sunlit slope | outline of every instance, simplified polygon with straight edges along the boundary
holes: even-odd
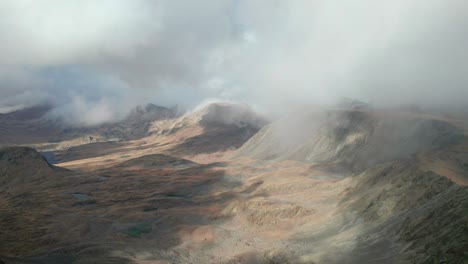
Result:
[[[238,157],[247,156],[260,160],[285,160],[289,159],[319,164],[328,163],[355,171],[361,170],[386,161],[409,158],[418,153],[440,149],[463,142],[465,138],[463,131],[447,122],[439,120],[395,113],[378,112],[370,110],[336,110],[325,112],[317,112],[309,114],[301,114],[280,120],[266,126],[238,150],[234,156]]]

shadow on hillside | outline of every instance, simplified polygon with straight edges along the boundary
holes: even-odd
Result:
[[[35,203],[15,202],[16,196],[0,197],[7,199],[14,208],[6,208],[4,218],[14,213],[14,228],[25,229],[20,225],[32,216],[41,226],[28,227],[28,237],[21,237],[21,232],[17,233],[16,240],[4,240],[9,251],[18,253],[13,255],[0,252],[3,255],[20,257],[21,259],[5,259],[4,263],[123,263],[132,263],[131,259],[145,252],[144,260],[176,260],[182,263],[184,258],[171,249],[183,243],[180,232],[201,226],[220,223],[229,218],[225,216],[220,217],[222,210],[227,203],[242,194],[235,189],[241,186],[240,182],[225,179],[224,163],[201,165],[166,156],[151,155],[132,160],[120,166],[79,174],[69,172],[57,182],[55,177],[45,178],[27,198]],[[15,248],[22,239],[28,239],[28,248]],[[35,229],[46,231],[39,236],[34,235]],[[86,197],[86,201],[81,201],[79,197]],[[150,161],[157,158],[157,162]]]

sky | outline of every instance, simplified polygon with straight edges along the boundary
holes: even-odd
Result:
[[[93,125],[122,118],[131,109],[138,105],[150,102],[167,106],[178,105],[184,108],[191,108],[206,100],[225,100],[246,102],[268,112],[299,104],[331,104],[344,97],[365,101],[375,105],[390,106],[413,104],[435,107],[468,105],[468,2],[464,0],[398,0],[386,1],[364,0],[202,0],[196,1],[142,0],[0,0],[0,112],[46,103],[54,105],[51,117],[60,117],[75,125]]]

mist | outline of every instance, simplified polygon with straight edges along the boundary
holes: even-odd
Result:
[[[277,112],[297,104],[333,104],[344,96],[380,106],[395,106],[413,104],[431,107],[462,107],[468,103],[468,51],[468,31],[464,28],[468,23],[468,2],[460,0],[399,0],[382,3],[369,0],[351,1],[326,0],[306,1],[264,1],[230,0],[176,1],[112,1],[6,0],[0,3],[0,111],[5,112],[38,104],[48,103],[54,106],[49,116],[63,118],[73,124],[92,125],[123,118],[134,106],[150,102],[167,106],[177,104],[185,108],[191,108],[210,98],[245,102],[267,112]]]

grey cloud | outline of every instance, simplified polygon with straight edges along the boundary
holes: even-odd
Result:
[[[462,105],[468,102],[467,51],[468,37],[466,29],[468,10],[466,2],[461,0],[400,0],[381,2],[369,0],[352,1],[324,0],[273,1],[221,0],[187,1],[120,1],[100,0],[70,1],[48,0],[30,1],[17,0],[0,2],[0,91],[2,108],[29,105],[48,100],[57,105],[54,115],[65,115],[80,123],[91,124],[121,118],[127,110],[138,104],[150,101],[157,103],[192,106],[208,97],[244,101],[272,111],[280,105],[331,103],[344,96],[384,105],[393,105],[415,103],[426,105]],[[64,72],[70,68],[76,68],[83,73],[71,79]],[[59,69],[55,75],[47,74],[50,67]],[[78,78],[94,80],[82,82]]]

